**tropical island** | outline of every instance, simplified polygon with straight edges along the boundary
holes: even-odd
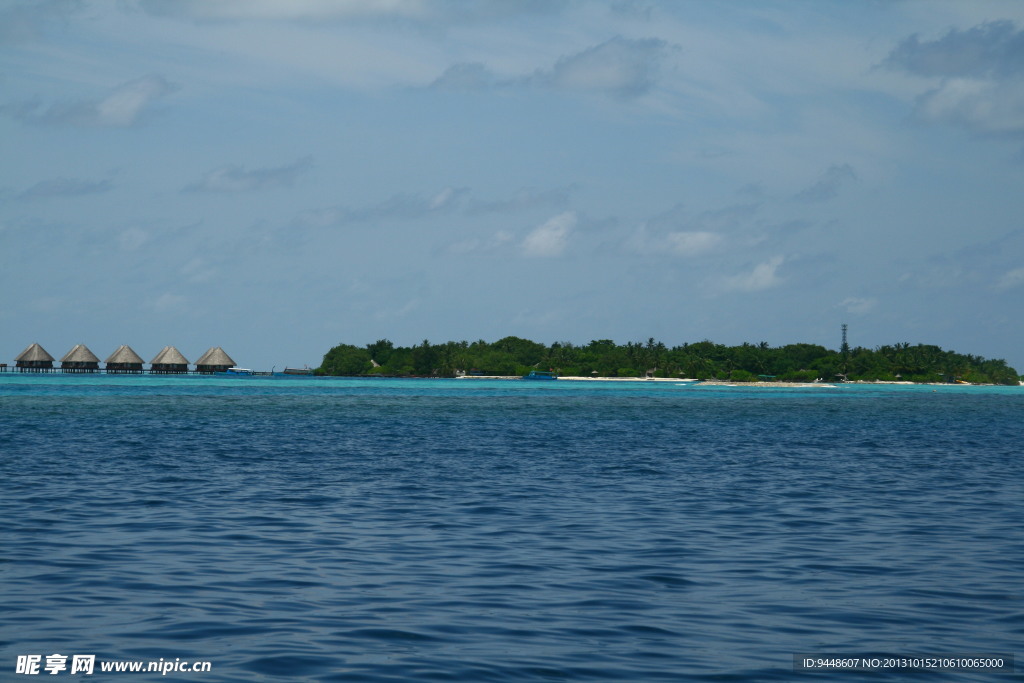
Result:
[[[550,346],[510,335],[492,343],[459,341],[432,344],[427,340],[411,347],[396,346],[385,338],[362,347],[342,343],[328,350],[315,374],[337,376],[436,377],[480,376],[521,376],[535,370],[552,371],[564,377],[621,378],[685,378],[739,382],[773,381],[790,382],[843,381],[874,381],[932,383],[940,382],[955,383],[1018,385],[1022,378],[1006,361],[947,351],[933,345],[901,343],[871,349],[844,345],[837,351],[818,345],[800,343],[774,347],[765,342],[727,346],[706,340],[669,347],[656,339],[621,344],[605,339],[578,345],[568,342],[554,342]]]

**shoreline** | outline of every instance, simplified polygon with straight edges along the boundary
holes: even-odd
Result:
[[[726,380],[701,380],[686,378],[650,378],[628,377],[559,377],[553,381],[641,383],[653,382],[670,383],[678,385],[695,385],[737,387],[749,386],[798,388],[807,387],[836,387],[836,384],[821,382],[817,383],[799,382],[734,382]],[[509,380],[522,380],[522,376],[480,376],[459,376],[454,379]]]
[[[610,382],[654,382],[731,387],[794,388],[835,388],[844,384],[869,385],[942,386],[1004,386],[992,384],[952,383],[894,381],[874,380],[876,381],[854,380],[846,382],[795,382],[773,381],[742,382],[726,380],[701,380],[686,378],[597,377],[595,377],[558,377],[555,381]],[[454,378],[457,379],[510,380],[522,380],[522,376],[494,376],[467,375]],[[1024,386],[1024,381],[1018,385]]]
[[[307,379],[318,380],[341,379],[417,379],[498,380],[535,381],[525,379],[519,375],[504,376],[496,375],[462,375],[452,378],[413,376],[356,375],[348,376],[310,375],[273,372],[255,372],[251,375],[228,375],[221,373],[199,373],[192,371],[185,373],[154,373],[150,371],[134,373],[109,373],[102,370],[90,372],[62,372],[59,368],[40,372],[0,372],[0,378],[59,377],[91,378],[108,377],[120,379],[146,377],[165,379],[185,378],[232,379],[288,379],[292,380]],[[725,387],[792,388],[837,388],[843,385],[883,386],[888,385],[950,387],[963,387],[972,386],[981,387],[1024,386],[1024,381],[1014,384],[923,382],[874,380],[853,380],[845,382],[805,382],[763,381],[747,382],[715,379],[616,377],[592,377],[562,376],[550,381],[575,382],[598,382],[639,383],[652,382],[669,383],[679,386],[701,385]]]

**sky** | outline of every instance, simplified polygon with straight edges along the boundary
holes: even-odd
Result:
[[[148,361],[167,345],[177,346],[192,363],[210,346],[221,346],[242,366],[263,370],[318,365],[330,346],[389,339],[397,345],[519,336],[542,342],[632,341],[815,344],[837,350],[845,322],[851,346],[921,343],[1006,361],[1024,373],[1024,5],[1016,0],[711,1],[546,0],[0,0],[0,363],[37,341],[57,358],[81,342],[103,359],[127,343]]]

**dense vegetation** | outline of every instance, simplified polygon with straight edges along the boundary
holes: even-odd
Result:
[[[387,339],[361,347],[341,343],[325,354],[319,374],[354,376],[362,375],[451,377],[461,373],[508,376],[525,374],[531,370],[552,370],[564,376],[635,377],[643,376],[751,381],[769,377],[782,381],[833,381],[837,379],[930,382],[964,381],[974,383],[1017,384],[1019,374],[1004,361],[946,351],[936,346],[900,344],[869,349],[859,347],[830,350],[818,345],[800,344],[772,347],[764,342],[731,347],[707,341],[670,347],[651,338],[646,342],[629,342],[621,346],[610,340],[597,340],[583,346],[561,341],[548,346],[518,337],[506,337],[495,342],[447,342],[435,345],[426,340],[411,347],[396,347]]]

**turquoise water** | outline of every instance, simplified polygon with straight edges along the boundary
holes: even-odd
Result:
[[[0,375],[0,541],[0,670],[12,674],[19,654],[84,653],[102,660],[206,660],[213,670],[165,679],[203,681],[288,680],[781,680],[820,676],[792,671],[793,653],[1012,654],[1024,635],[1024,469],[1020,449],[1024,388],[848,385],[783,389],[640,383],[61,376]],[[993,674],[936,673],[927,680],[993,680]],[[870,680],[902,680],[907,674],[889,673]]]

